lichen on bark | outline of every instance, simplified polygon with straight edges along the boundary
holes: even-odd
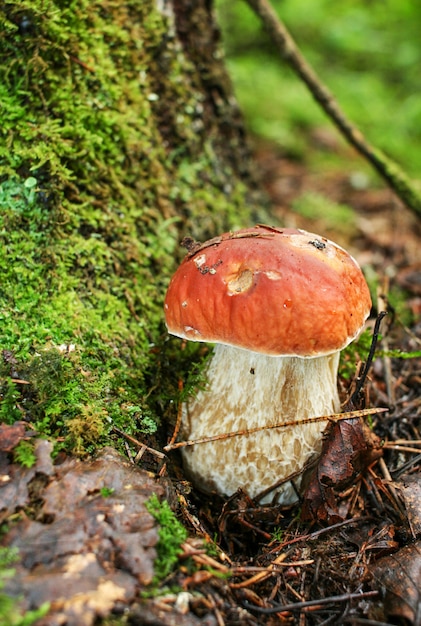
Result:
[[[247,147],[240,118],[221,59],[209,3],[204,0],[193,6],[182,0],[171,2],[96,0],[25,0],[4,2],[0,9],[0,234],[0,346],[2,350],[0,420],[10,422],[18,418],[29,420],[44,434],[64,438],[65,445],[82,454],[105,442],[113,424],[132,432],[154,430],[165,394],[176,388],[176,374],[162,355],[167,345],[161,305],[168,280],[180,255],[178,243],[186,232],[200,239],[252,222],[258,214],[253,208]]]

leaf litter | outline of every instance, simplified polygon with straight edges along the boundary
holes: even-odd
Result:
[[[14,577],[5,583],[5,592],[13,596],[25,598],[20,605],[23,611],[38,607],[45,602],[51,602],[51,612],[40,624],[92,625],[98,616],[105,616],[119,603],[128,604],[153,578],[158,530],[154,519],[146,509],[145,503],[154,493],[162,497],[163,489],[149,474],[129,463],[112,448],[104,448],[94,460],[84,461],[68,458],[56,466],[51,459],[52,443],[39,439],[36,444],[36,463],[30,470],[10,463],[6,455],[1,453],[1,475],[9,478],[0,489],[0,515],[3,520],[21,511],[20,519],[3,538],[3,546],[17,549],[20,557]]]

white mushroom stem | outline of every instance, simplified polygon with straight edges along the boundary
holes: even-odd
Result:
[[[302,470],[312,457],[320,452],[326,421],[300,424],[301,420],[336,413],[339,409],[337,378],[339,351],[328,356],[309,358],[268,356],[218,344],[207,371],[208,384],[206,390],[202,391],[183,408],[183,437],[193,440],[221,434],[292,421],[298,422],[293,426],[257,432],[183,448],[183,456],[186,470],[199,488],[229,496],[242,487],[252,498],[282,479],[298,474],[293,483],[299,490]],[[278,503],[289,504],[297,500],[297,494],[291,483],[287,482],[276,490]],[[261,502],[268,502],[273,499],[274,493],[269,493]]]

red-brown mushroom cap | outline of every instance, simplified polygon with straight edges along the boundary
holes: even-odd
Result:
[[[290,356],[311,357],[332,353],[347,346],[361,330],[371,308],[371,300],[365,279],[356,261],[343,249],[325,238],[300,230],[258,226],[231,233],[226,233],[201,245],[197,245],[188,253],[171,280],[165,299],[165,316],[169,333],[194,341],[222,343],[274,356]]]

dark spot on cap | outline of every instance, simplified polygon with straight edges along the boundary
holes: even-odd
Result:
[[[319,240],[312,240],[308,242],[311,246],[312,245],[319,250],[322,250],[326,248],[326,244],[323,241]]]

